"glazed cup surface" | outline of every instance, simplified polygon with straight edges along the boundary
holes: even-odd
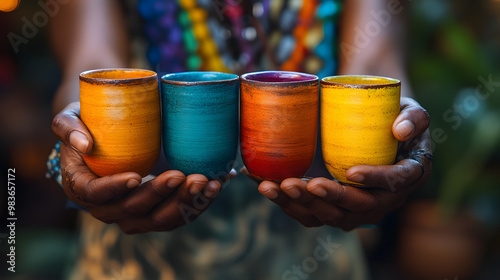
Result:
[[[164,153],[171,169],[179,170],[186,175],[193,174],[202,174],[211,179],[219,179],[225,177],[233,167],[236,158],[238,139],[238,122],[239,80],[237,75],[217,72],[186,72],[163,75],[161,88],[163,112],[162,132]]]
[[[399,80],[385,77],[357,75],[347,75],[345,76],[335,76],[323,78],[321,82],[321,129],[322,151],[325,165],[334,178],[343,183],[354,185],[361,184],[347,180],[345,174],[348,169],[357,165],[385,165],[394,163],[396,156],[398,142],[392,133],[392,125],[400,111],[400,90],[401,84]]]
[[[80,74],[80,110],[81,118],[89,130],[93,138],[93,148],[90,154],[82,155],[88,167],[98,176],[103,176],[125,172],[136,172],[144,177],[152,170],[159,156],[160,147],[160,104],[157,74],[153,71],[137,69],[101,69],[86,71]]]
[[[240,124],[241,152],[243,161],[248,171],[254,176],[260,179],[278,182],[291,177],[301,177],[308,171],[313,161],[316,147],[319,100],[319,81],[317,76],[298,72],[276,71],[246,73],[241,76],[241,117]]]

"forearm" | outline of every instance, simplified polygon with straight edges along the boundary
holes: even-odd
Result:
[[[128,60],[128,39],[126,33],[126,27],[122,12],[118,1],[86,0],[74,0],[61,7],[60,13],[51,20],[50,32],[53,49],[59,61],[62,72],[62,82],[54,97],[52,110],[54,115],[62,110],[66,105],[79,99],[79,84],[78,75],[83,71],[90,69],[112,67],[126,67]]]
[[[405,16],[408,12],[408,4],[395,0],[346,0],[343,4],[343,12],[340,21],[339,56],[339,74],[364,74],[385,76],[397,78],[402,81],[402,96],[413,97],[406,73],[405,64],[406,23]]]

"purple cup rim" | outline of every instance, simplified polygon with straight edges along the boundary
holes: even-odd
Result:
[[[257,83],[264,85],[278,85],[300,83],[307,83],[320,81],[319,80],[318,76],[311,74],[299,72],[289,71],[260,71],[254,72],[246,73],[240,76],[241,81]],[[283,81],[264,81],[256,79],[255,80],[255,76],[267,76],[271,76],[271,78],[275,78],[279,79],[281,78],[286,79]],[[295,79],[285,80],[291,77],[299,77],[303,79]]]

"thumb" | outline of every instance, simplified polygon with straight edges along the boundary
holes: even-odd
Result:
[[[58,114],[54,118],[52,122],[52,131],[60,140],[70,147],[71,147],[81,153],[86,154],[92,150],[93,142],[92,136],[85,125],[81,120],[79,115],[80,113],[80,102],[75,102],[68,105]]]
[[[401,98],[401,111],[399,115],[394,122],[392,128],[394,136],[400,141],[406,141],[422,133],[429,127],[430,121],[429,115],[426,110],[422,107],[414,100],[410,98]]]

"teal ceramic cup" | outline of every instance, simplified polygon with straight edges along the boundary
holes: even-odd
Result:
[[[211,179],[219,179],[225,177],[231,170],[236,158],[238,138],[239,117],[238,113],[239,105],[239,79],[238,75],[216,72],[184,72],[164,75],[161,79],[162,121],[162,142],[166,159],[171,169],[178,170],[186,175],[195,174],[202,174]]]

